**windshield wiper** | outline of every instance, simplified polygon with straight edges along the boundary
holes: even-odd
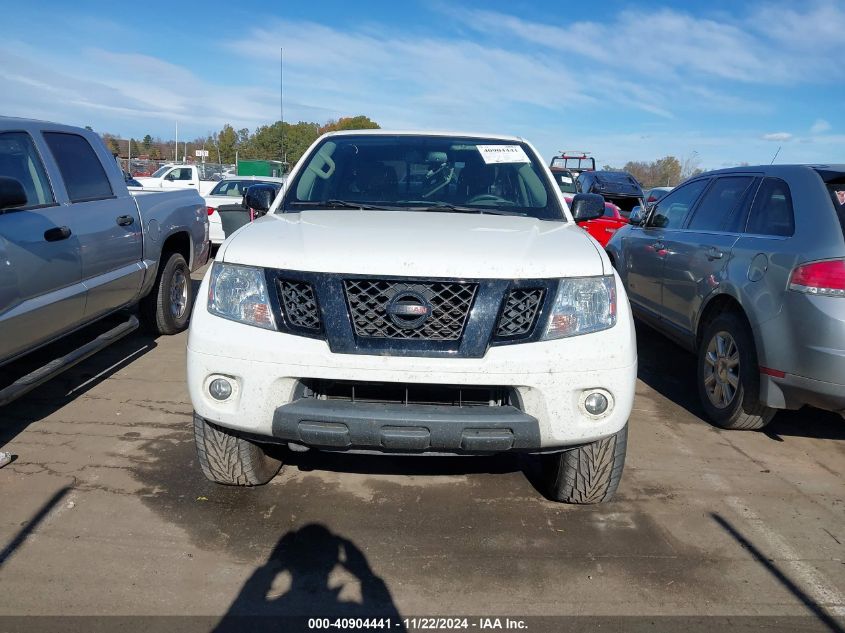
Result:
[[[460,213],[467,213],[484,214],[508,216],[520,216],[527,217],[526,213],[501,209],[496,209],[488,207],[475,207],[455,205],[447,203],[440,203],[435,205],[407,207],[409,210],[418,211],[430,211],[432,212],[445,211]]]
[[[399,209],[400,207],[381,205],[374,205],[365,203],[349,201],[338,199],[330,199],[319,201],[293,201],[291,205],[312,207],[331,208],[346,208],[364,210],[392,210]]]

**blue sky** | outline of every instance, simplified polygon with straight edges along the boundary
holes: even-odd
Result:
[[[769,161],[781,145],[778,162],[845,162],[845,0],[811,0],[807,2],[649,2],[613,0],[600,3],[534,2],[519,0],[457,3],[443,0],[346,2],[329,1],[240,2],[16,2],[0,0],[5,36],[0,42],[0,114],[35,117],[82,125],[124,136],[172,138],[177,119],[181,136],[193,138],[221,128],[224,123],[251,129],[279,118],[279,47],[285,47],[285,120],[320,121],[364,113],[388,128],[458,130],[520,134],[532,141],[547,158],[560,149],[591,150],[599,163],[620,166],[628,160],[651,160],[669,154],[698,157],[704,168]]]

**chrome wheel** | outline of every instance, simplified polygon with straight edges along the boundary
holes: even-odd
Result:
[[[740,380],[740,369],[739,350],[733,337],[727,331],[719,331],[713,336],[708,345],[704,360],[704,386],[708,397],[713,406],[722,409],[729,407],[735,398],[739,388]]]
[[[174,272],[171,283],[170,294],[170,310],[173,317],[179,320],[185,314],[188,303],[188,279],[182,270],[177,269]]]

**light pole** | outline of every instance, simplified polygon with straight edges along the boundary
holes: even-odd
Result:
[[[283,48],[280,46],[280,119],[281,141],[281,155],[283,167],[283,173],[286,172],[287,163],[286,158],[285,138],[283,104]]]

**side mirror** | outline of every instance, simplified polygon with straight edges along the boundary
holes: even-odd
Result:
[[[0,177],[0,212],[9,211],[17,207],[26,205],[28,200],[26,193],[21,183],[16,179],[5,177]]]
[[[629,224],[637,226],[641,226],[644,222],[648,213],[642,208],[644,207],[638,205],[632,209],[628,219]]]
[[[244,205],[257,211],[267,212],[271,206],[276,196],[276,190],[272,185],[262,184],[257,184],[249,187],[246,191],[244,198]]]
[[[570,208],[576,222],[580,222],[592,220],[600,217],[604,214],[605,208],[605,200],[601,195],[588,193],[579,193],[574,196]]]

